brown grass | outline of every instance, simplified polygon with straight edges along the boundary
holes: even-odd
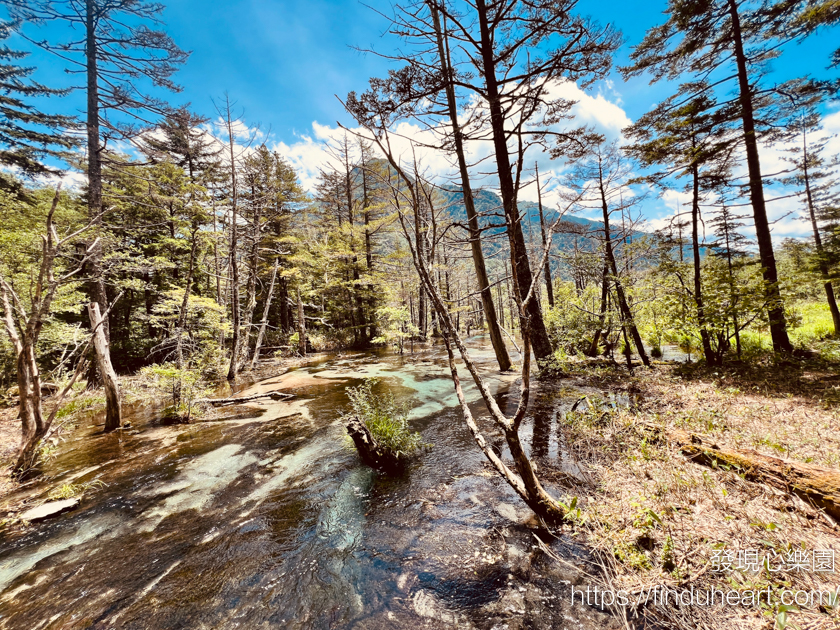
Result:
[[[584,527],[589,544],[601,553],[612,588],[635,592],[656,585],[682,590],[771,590],[770,601],[759,606],[726,605],[717,607],[666,605],[627,608],[627,612],[641,627],[712,628],[838,628],[840,620],[837,607],[804,606],[780,615],[781,591],[835,591],[837,574],[806,571],[771,572],[767,569],[716,571],[711,559],[717,550],[730,550],[737,560],[739,551],[757,550],[760,557],[771,557],[774,563],[792,551],[834,550],[840,572],[840,528],[824,514],[796,497],[770,487],[746,481],[734,470],[711,469],[689,462],[677,449],[643,425],[684,429],[708,437],[724,448],[751,448],[767,454],[837,469],[840,458],[840,409],[836,403],[840,376],[831,365],[765,362],[753,367],[734,365],[721,369],[660,365],[632,376],[616,371],[590,371],[583,379],[600,388],[628,394],[635,404],[616,410],[603,409],[594,402],[566,415],[565,433],[569,447],[595,484],[582,496]]]

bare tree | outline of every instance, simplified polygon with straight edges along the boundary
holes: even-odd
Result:
[[[434,251],[429,259],[422,254],[423,240],[436,243],[435,230],[434,187],[425,181],[415,158],[410,174],[393,151],[389,137],[390,112],[382,109],[364,114],[348,109],[371,135],[371,139],[385,156],[398,178],[391,183],[399,223],[423,287],[429,296],[447,349],[451,374],[464,419],[476,442],[492,465],[534,512],[548,522],[556,524],[564,520],[566,508],[546,492],[538,478],[533,464],[525,452],[519,437],[519,430],[526,413],[530,398],[531,344],[530,318],[525,315],[530,301],[534,300],[540,274],[535,276],[525,292],[523,300],[516,302],[522,327],[521,333],[523,341],[520,402],[513,417],[509,418],[501,410],[479,372],[462,339],[428,261],[434,259]],[[465,398],[455,362],[456,348],[471,375],[495,424],[503,433],[513,459],[513,470],[495,453],[480,431]],[[551,242],[551,228],[547,234],[548,242],[537,269],[543,269]],[[431,226],[420,226],[425,216],[432,216]],[[517,260],[512,259],[514,276]]]
[[[13,469],[18,475],[27,471],[35,463],[39,443],[49,430],[58,410],[61,400],[78,377],[84,366],[84,361],[80,361],[71,382],[62,393],[50,415],[45,418],[42,406],[40,373],[37,361],[37,344],[44,322],[49,315],[52,303],[59,288],[79,275],[88,259],[94,254],[96,242],[87,247],[82,258],[74,268],[57,276],[54,267],[63,247],[75,241],[94,225],[89,224],[61,238],[57,232],[53,218],[60,199],[60,185],[56,190],[46,221],[46,235],[42,236],[42,249],[40,263],[37,274],[29,291],[28,309],[9,280],[0,273],[0,292],[2,296],[4,325],[17,357],[17,379],[19,391],[22,432],[21,443]]]
[[[556,124],[569,117],[573,102],[552,95],[552,89],[563,80],[580,81],[584,86],[607,71],[620,38],[609,28],[602,28],[573,14],[575,1],[469,0],[463,3],[446,3],[441,0],[429,0],[398,7],[391,30],[415,46],[414,52],[396,58],[409,64],[384,80],[372,79],[370,92],[358,99],[349,94],[348,106],[361,113],[370,99],[386,102],[396,114],[418,118],[435,131],[458,129],[457,112],[452,109],[453,91],[476,99],[475,105],[467,108],[469,132],[461,125],[464,139],[479,139],[492,141],[511,260],[514,292],[521,303],[533,277],[518,205],[525,155],[531,147],[550,148],[567,159],[586,145],[588,133],[583,129],[557,131]],[[552,350],[538,301],[529,301],[525,316],[530,318],[535,357],[540,361],[551,355]]]

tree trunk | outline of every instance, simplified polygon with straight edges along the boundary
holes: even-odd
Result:
[[[300,288],[297,289],[298,331],[299,336],[298,345],[299,355],[304,356],[307,354],[306,350],[307,346],[306,341],[306,332],[304,306],[301,297]]]
[[[250,259],[248,280],[246,286],[246,296],[247,300],[243,320],[243,329],[242,340],[240,344],[241,350],[241,360],[246,360],[247,354],[250,344],[250,334],[257,301],[256,297],[259,269],[259,257],[260,231],[259,227],[260,215],[258,212],[253,219],[254,223],[252,230],[252,237],[253,241]]]
[[[117,376],[111,363],[107,339],[104,334],[103,327],[99,324],[103,321],[99,309],[99,305],[95,302],[91,302],[88,306],[91,326],[94,330],[93,339],[93,345],[103,382],[106,400],[106,411],[105,432],[112,431],[121,426],[121,402]]]
[[[604,179],[602,168],[599,160],[599,187],[601,195],[605,237],[605,253],[609,267],[612,273],[618,303],[624,322],[623,326],[628,329],[644,366],[650,367],[650,363],[639,332],[633,318],[632,312],[627,301],[623,286],[618,274],[617,265],[612,246],[609,219],[609,211],[603,183]]]
[[[481,242],[481,236],[470,181],[463,143],[463,135],[458,118],[457,105],[452,78],[452,71],[447,42],[441,28],[439,14],[436,3],[431,4],[441,66],[447,78],[446,91],[450,123],[453,128],[453,137],[461,178],[464,203],[468,220],[468,230],[472,256],[483,309],[487,322],[490,339],[501,372],[510,371],[512,364],[499,325],[486,268]]]
[[[346,425],[348,433],[352,439],[362,460],[369,466],[391,473],[399,472],[406,465],[408,458],[403,454],[389,449],[378,442],[361,419],[353,416]]]
[[[190,293],[193,282],[197,241],[198,225],[194,227],[191,237],[192,238],[189,261],[188,270],[186,278],[184,293],[178,319],[176,332],[177,336],[176,357],[176,362],[179,369],[183,368],[184,363],[183,348],[183,335],[186,324],[188,313]]]
[[[699,197],[699,174],[696,161],[692,165],[693,190],[692,199],[692,240],[693,264],[694,298],[697,310],[698,322],[705,359],[708,365],[718,365],[721,358],[712,350],[710,336],[706,326],[706,319],[702,293],[702,287],[701,266],[699,246],[699,220],[700,216]],[[691,142],[694,144],[694,137]]]
[[[262,319],[256,341],[253,356],[251,362],[251,369],[254,369],[259,358],[260,350],[265,334],[267,326],[268,318],[273,296],[277,272],[279,265],[279,260],[275,260],[269,287],[265,302]]]
[[[362,164],[364,200],[364,219],[365,253],[366,267],[368,278],[372,279],[373,267],[372,236],[370,230],[370,205],[368,197],[366,164]],[[368,346],[377,335],[375,310],[376,300],[374,296],[374,285],[369,281],[367,285],[368,323],[368,329],[366,342]]]
[[[99,106],[98,75],[96,27],[96,15],[97,8],[95,0],[86,0],[86,37],[87,123],[88,201],[89,217],[96,223],[96,236],[100,236],[102,221],[102,175]],[[101,244],[96,244],[89,257],[89,269],[84,271],[90,279],[89,292],[91,300],[98,303],[102,312],[107,312],[108,305],[102,270],[102,253]],[[106,316],[103,326],[105,337],[109,340],[109,324]]]
[[[756,237],[765,285],[772,342],[775,351],[791,352],[793,348],[788,336],[783,302],[778,283],[778,276],[771,235],[766,209],[755,127],[752,95],[748,77],[737,0],[727,0],[732,22],[734,51],[739,85],[739,96],[749,179],[750,198],[753,209]]]
[[[677,445],[682,453],[696,463],[716,468],[730,468],[743,475],[747,481],[767,484],[795,495],[823,510],[837,521],[840,521],[840,471],[764,455],[753,450],[724,449],[696,435],[679,430],[668,432],[668,439]],[[649,427],[656,431],[661,431],[660,427]]]
[[[227,376],[228,380],[234,380],[239,370],[240,330],[241,323],[240,308],[237,240],[238,236],[238,196],[233,133],[230,106],[228,101],[226,121],[229,135],[232,213],[230,246],[231,286],[232,342],[230,362]]]
[[[504,116],[499,92],[494,55],[494,43],[489,24],[485,0],[477,0],[476,5],[481,36],[482,69],[487,90],[486,95],[488,105],[501,194],[506,219],[515,289],[520,303],[524,303],[533,280],[517,204],[517,192],[514,185],[508,151]],[[523,320],[520,324],[520,328],[530,327],[534,354],[538,361],[549,358],[553,352],[544,323],[538,300],[532,299],[526,304],[519,317],[530,321],[526,324]]]
[[[538,165],[535,162],[536,187],[537,185],[539,216],[543,248],[547,246],[547,241],[543,209],[541,198],[541,191],[539,177]],[[550,257],[546,257],[544,272],[548,303],[550,307],[554,307],[554,302],[553,287],[550,266]]]
[[[808,169],[808,161],[807,138],[803,130],[803,171],[806,190],[806,197],[810,220],[814,236],[820,272],[824,282],[824,289],[832,318],[835,336],[840,332],[840,313],[825,258],[825,254],[816,216],[813,200]]]
[[[41,401],[41,391],[39,370],[35,358],[35,347],[24,335],[17,359],[17,381],[19,390],[20,406],[19,412],[22,423],[22,434],[20,447],[14,468],[15,474],[19,475],[24,473],[31,468],[37,457],[37,451],[41,438],[45,435],[47,428],[44,422]]]
[[[602,276],[602,286],[599,317],[599,326],[595,333],[591,344],[586,355],[592,357],[597,356],[598,350],[598,346],[605,324],[605,320],[607,308],[607,304],[609,289],[609,267],[605,264]]]

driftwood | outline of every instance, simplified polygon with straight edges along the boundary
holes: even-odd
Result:
[[[362,460],[369,466],[388,472],[397,472],[403,468],[407,460],[406,456],[400,453],[396,453],[390,449],[378,443],[364,423],[356,416],[350,418],[346,426],[348,433],[352,439]]]
[[[279,392],[280,391],[274,391],[242,397],[237,397],[217,399],[200,399],[195,402],[202,403],[211,404],[216,406],[237,404],[262,398],[270,398],[273,400],[286,400],[296,397],[292,394]]]
[[[682,454],[697,463],[712,467],[729,467],[738,471],[748,481],[766,484],[795,495],[812,505],[822,509],[836,521],[840,522],[840,471],[766,455],[751,449],[725,449],[697,435],[678,430],[667,431],[667,439],[679,447]],[[662,428],[651,425],[644,426],[659,433],[663,433]]]

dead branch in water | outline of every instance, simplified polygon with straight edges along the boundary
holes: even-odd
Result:
[[[241,397],[236,397],[217,399],[200,399],[195,402],[209,404],[216,406],[229,405],[256,400],[262,398],[270,398],[277,401],[282,400],[288,400],[296,397],[292,394],[276,391]]]

